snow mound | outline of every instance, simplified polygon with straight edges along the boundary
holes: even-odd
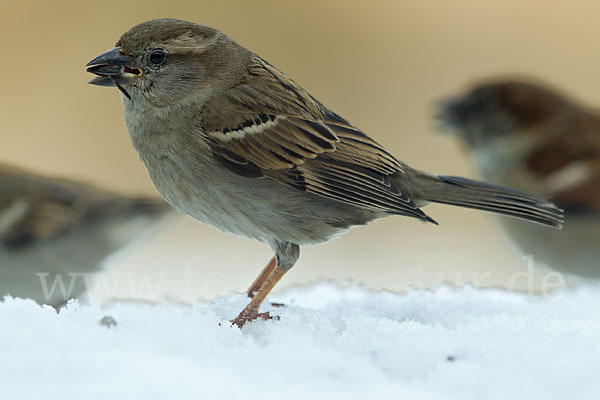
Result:
[[[264,307],[281,319],[255,322],[239,330],[228,323],[248,301],[243,294],[196,305],[120,303],[107,306],[83,306],[73,301],[58,313],[50,307],[40,307],[31,301],[7,297],[0,305],[0,390],[4,399],[112,398],[135,399],[218,399],[247,398],[276,399],[362,399],[379,397],[413,399],[600,399],[600,306],[600,289],[590,287],[556,293],[551,297],[533,297],[497,290],[443,288],[435,292],[413,290],[407,294],[368,291],[357,287],[344,288],[324,283],[282,292],[270,300],[285,302],[286,307]]]

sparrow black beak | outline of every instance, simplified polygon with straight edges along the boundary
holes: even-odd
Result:
[[[128,94],[121,85],[130,85],[134,80],[142,75],[142,71],[135,67],[131,59],[121,51],[120,46],[115,48],[98,56],[89,62],[86,66],[88,67],[86,71],[98,76],[88,83],[100,86],[115,86],[119,88],[123,94],[130,98]]]

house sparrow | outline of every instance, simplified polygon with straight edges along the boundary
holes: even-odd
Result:
[[[522,251],[558,271],[585,277],[600,278],[600,113],[579,104],[553,89],[529,81],[497,80],[475,85],[461,96],[442,103],[439,116],[446,126],[450,127],[467,147],[484,178],[496,184],[506,185],[552,199],[566,214],[566,222],[563,232],[544,229],[512,219],[501,218],[501,222],[507,233]]]
[[[40,303],[57,307],[82,294],[86,288],[85,276],[98,270],[103,259],[126,244],[170,209],[162,200],[121,196],[80,183],[40,176],[4,165],[0,165],[0,300],[6,293],[14,296],[31,298]],[[62,280],[63,286],[58,283],[56,279]]]
[[[267,242],[276,253],[249,290],[250,304],[231,322],[239,327],[256,318],[270,318],[267,313],[259,313],[259,307],[269,292],[299,258],[299,246],[326,242],[354,226],[392,215],[401,215],[436,223],[419,208],[430,201],[502,213],[556,227],[561,225],[562,214],[554,205],[538,197],[462,178],[433,175],[414,170],[396,159],[381,146],[347,121],[327,108],[278,69],[213,28],[174,19],[157,19],[140,24],[122,35],[114,48],[89,62],[87,71],[98,75],[90,84],[119,87],[124,105],[126,125],[133,144],[158,189],[173,207],[219,229]]]

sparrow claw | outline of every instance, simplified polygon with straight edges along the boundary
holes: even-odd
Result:
[[[263,312],[265,313],[261,313],[257,314],[257,318],[260,318],[264,320],[278,319],[278,317],[272,317],[269,312]]]
[[[244,310],[234,319],[230,321],[232,326],[236,325],[240,330],[247,322],[251,322],[257,319],[268,320],[278,320],[281,318],[278,316],[271,316],[269,312],[259,313],[255,310],[248,312]]]

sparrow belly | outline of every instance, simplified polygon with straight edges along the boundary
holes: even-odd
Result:
[[[223,231],[241,235],[261,241],[272,243],[276,241],[287,242],[303,245],[317,244],[327,241],[344,232],[352,226],[365,224],[378,217],[373,211],[356,207],[301,191],[266,178],[249,178],[238,175],[224,168],[210,157],[202,158],[196,154],[191,157],[186,157],[185,152],[170,152],[169,157],[153,158],[143,158],[154,184],[169,203],[178,210],[198,220],[209,224]]]

